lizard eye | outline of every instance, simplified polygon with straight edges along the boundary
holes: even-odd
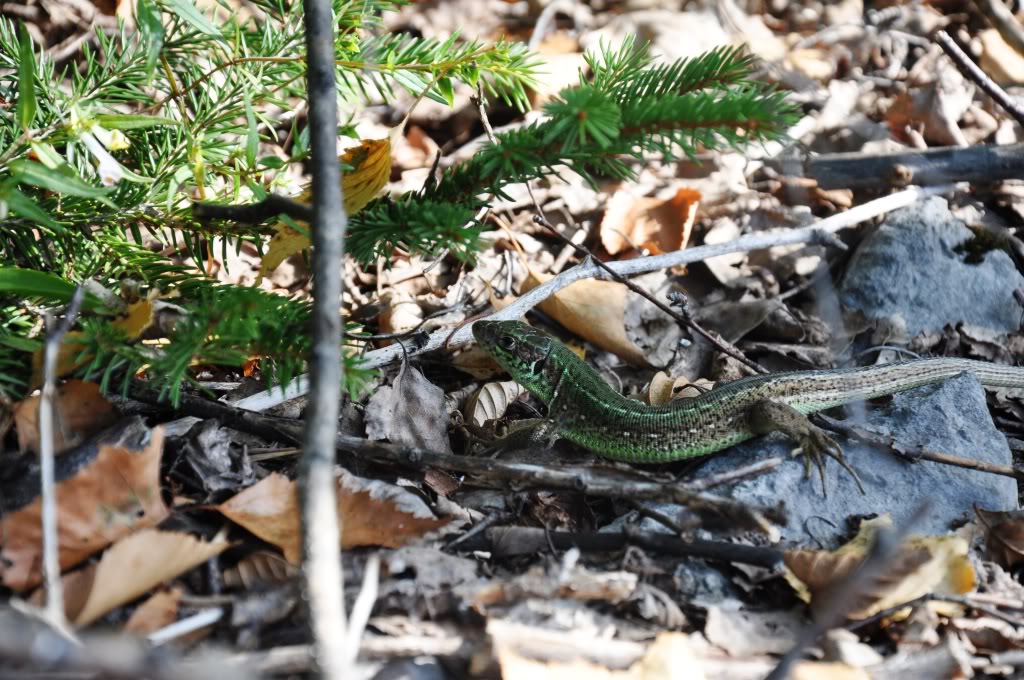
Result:
[[[499,338],[497,342],[498,346],[503,349],[510,352],[515,351],[517,343],[515,338],[506,335]]]

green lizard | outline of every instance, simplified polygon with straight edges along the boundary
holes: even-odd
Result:
[[[474,338],[513,378],[549,407],[549,415],[529,436],[535,441],[550,443],[561,437],[607,458],[638,463],[660,463],[687,459],[713,453],[758,435],[779,430],[797,442],[795,453],[803,454],[808,477],[812,461],[817,466],[824,487],[824,455],[834,458],[856,478],[856,474],[844,460],[841,447],[805,415],[854,401],[868,399],[942,381],[965,372],[973,373],[985,386],[1024,387],[1024,368],[1005,367],[967,359],[936,358],[857,368],[789,372],[748,377],[724,384],[697,397],[654,407],[620,395],[570,349],[546,333],[517,321],[476,321],[473,326]]]

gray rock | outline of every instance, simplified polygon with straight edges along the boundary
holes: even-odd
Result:
[[[871,320],[897,316],[902,317],[910,336],[929,331],[939,331],[947,324],[965,322],[997,331],[1016,331],[1021,314],[1012,297],[1013,289],[1024,286],[1024,279],[1004,252],[989,251],[981,264],[968,264],[952,249],[970,239],[972,234],[963,223],[952,216],[944,199],[933,197],[919,204],[891,213],[879,228],[863,240],[850,262],[840,288],[840,300],[847,308],[859,310]]]
[[[926,500],[931,503],[928,515],[911,530],[917,534],[940,534],[973,515],[973,504],[993,510],[1017,510],[1017,483],[1011,478],[925,461],[909,464],[890,453],[841,439],[848,461],[855,467],[864,484],[866,495],[861,495],[851,477],[830,459],[827,466],[828,498],[822,496],[816,470],[811,481],[804,481],[802,460],[789,460],[774,471],[717,492],[754,505],[771,505],[784,500],[789,523],[782,531],[783,541],[799,545],[834,547],[848,534],[847,518],[857,515],[890,513],[896,526],[906,520]],[[990,463],[1009,465],[1013,462],[1005,437],[996,430],[986,407],[984,391],[973,375],[962,375],[938,385],[925,386],[894,396],[890,404],[868,411],[863,426],[895,437],[900,442]],[[795,445],[781,434],[752,440],[714,457],[696,473],[700,476],[722,473],[764,457],[786,455]]]

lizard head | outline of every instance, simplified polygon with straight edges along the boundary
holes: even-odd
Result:
[[[552,368],[548,360],[553,350],[557,345],[557,340],[546,333],[519,321],[476,321],[471,329],[478,344],[494,358],[512,377],[545,403],[550,401],[557,380],[546,374]]]

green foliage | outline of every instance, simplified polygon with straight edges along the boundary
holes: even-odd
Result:
[[[142,368],[157,377],[163,395],[176,402],[183,384],[193,380],[189,370],[194,364],[242,367],[250,358],[261,358],[261,367],[268,385],[285,384],[301,372],[310,350],[310,306],[308,302],[268,293],[259,289],[233,286],[214,286],[198,292],[180,310],[164,347],[157,351],[146,345],[127,342],[124,332],[114,325],[98,318],[89,318],[82,324],[83,336],[75,340],[83,346],[80,356],[89,360],[80,373],[87,379],[95,380],[105,389],[126,389],[128,380]],[[345,370],[348,389],[355,394],[368,376],[351,352],[345,352]]]
[[[190,0],[136,0],[136,29],[97,34],[77,63],[60,69],[12,22],[0,18],[0,97],[14,105],[0,110],[0,262],[0,387],[0,398],[18,399],[28,386],[29,353],[40,345],[39,311],[60,307],[75,284],[90,278],[102,288],[163,296],[180,308],[179,317],[158,345],[128,340],[116,322],[119,310],[91,298],[76,328],[83,363],[78,372],[119,390],[141,369],[168,396],[176,399],[196,364],[240,365],[255,355],[268,382],[285,382],[302,369],[308,350],[308,302],[218,283],[204,274],[210,257],[251,242],[262,248],[271,225],[199,224],[191,216],[192,200],[234,203],[258,199],[270,192],[287,191],[285,167],[308,159],[308,134],[300,117],[289,115],[306,91],[301,3],[290,0],[252,0],[263,16],[258,22],[240,15],[215,23]],[[669,159],[725,144],[736,146],[778,137],[793,113],[780,94],[749,80],[752,58],[732,47],[673,64],[654,64],[646,50],[627,44],[589,57],[589,74],[546,106],[547,119],[509,132],[419,192],[374,201],[351,217],[348,245],[351,256],[366,264],[400,250],[435,257],[447,254],[471,263],[481,228],[475,217],[491,195],[503,195],[504,187],[570,169],[590,179],[633,176],[638,161],[653,153]],[[400,91],[452,104],[457,81],[524,110],[537,65],[523,46],[507,42],[489,46],[454,36],[442,41],[386,33],[379,17],[405,4],[399,0],[333,0],[338,31],[334,48],[343,98],[354,107],[366,99],[393,100]],[[174,261],[144,246],[148,238],[183,249],[184,257]],[[348,360],[348,389],[357,387],[362,376],[352,355]],[[275,144],[287,157],[259,154],[267,143]]]
[[[578,86],[564,90],[544,108],[550,118],[498,136],[498,144],[488,145],[441,180],[432,195],[443,200],[462,200],[486,191],[500,195],[503,186],[539,178],[556,172],[557,166],[566,166],[590,180],[600,176],[627,179],[634,177],[634,164],[648,153],[655,153],[670,161],[701,148],[712,150],[727,145],[735,147],[779,138],[794,120],[794,110],[781,93],[761,83],[747,81],[752,59],[737,48],[720,48],[694,59],[654,66],[647,48],[635,49],[629,40],[617,52],[609,49],[587,60],[593,75],[581,78]]]

